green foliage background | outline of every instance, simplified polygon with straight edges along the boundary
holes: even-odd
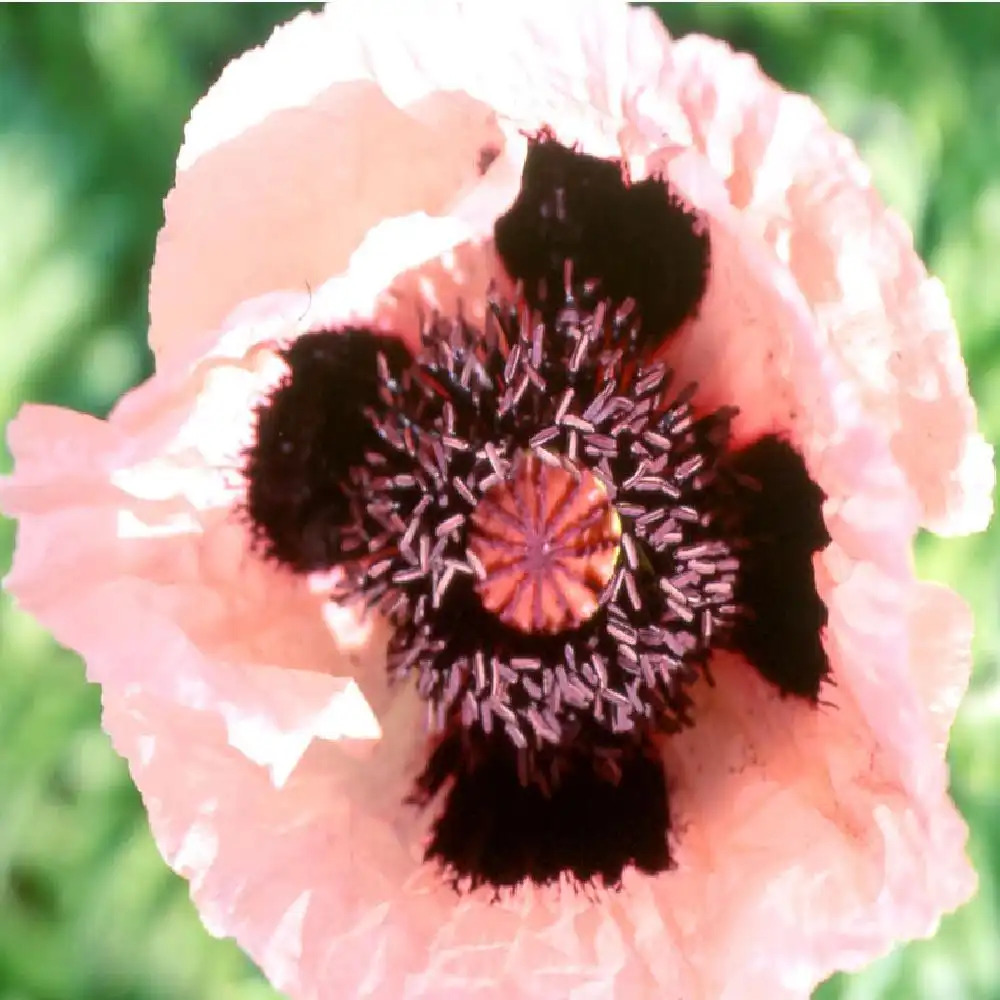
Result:
[[[186,113],[233,55],[267,38],[272,25],[295,14],[297,4],[9,5],[0,5],[0,418],[5,424],[24,400],[52,402],[104,415],[119,394],[151,372],[145,337],[147,273]],[[137,793],[98,725],[100,692],[85,683],[80,661],[56,645],[4,597],[0,629],[0,1000],[150,1000],[211,997],[215,1000],[262,1000],[275,996],[233,944],[208,938],[188,899],[186,886],[166,869],[153,846]],[[674,34],[704,29],[755,53],[784,86],[813,94],[835,125],[856,138],[888,201],[910,221],[924,256],[949,287],[987,435],[1000,440],[1000,284],[995,277],[1000,245],[1000,18],[990,5],[658,5]],[[978,899],[945,921],[934,940],[905,946],[856,977],[837,977],[817,992],[823,1000],[1000,998],[1000,698],[997,530],[985,538],[948,542],[923,538],[918,552],[922,573],[954,585],[975,605],[979,621],[975,680],[956,727],[951,752],[954,794],[972,829],[970,849],[982,881]],[[0,563],[8,565],[15,526],[2,522]]]

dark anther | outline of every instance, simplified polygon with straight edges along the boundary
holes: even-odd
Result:
[[[416,799],[426,806],[443,788],[447,788],[425,857],[439,865],[457,888],[512,888],[526,881],[543,886],[567,878],[573,885],[616,888],[626,867],[656,874],[672,867],[667,836],[669,824],[667,787],[662,762],[651,744],[635,740],[597,755],[585,734],[558,761],[558,779],[548,787],[524,783],[519,776],[517,754],[503,738],[487,742],[458,730],[447,735],[437,746],[419,780]]]
[[[827,622],[827,609],[817,592],[812,562],[813,555],[831,541],[822,516],[823,493],[810,478],[800,455],[788,442],[768,434],[732,457],[736,471],[759,485],[741,490],[740,525],[748,547],[741,557],[741,571],[736,598],[748,611],[732,632],[730,645],[742,652],[761,675],[785,692],[816,701],[822,684],[831,671],[821,638]]]
[[[633,363],[625,349],[634,342],[631,313],[604,299],[592,314],[564,301],[551,324],[522,305],[493,301],[487,330],[441,317],[429,318],[412,369],[383,386],[386,412],[371,418],[380,440],[350,481],[357,500],[351,530],[360,560],[341,596],[383,611],[393,626],[386,659],[392,676],[411,679],[427,704],[430,730],[441,732],[457,713],[464,728],[502,732],[517,750],[563,744],[580,720],[590,720],[607,733],[626,734],[651,724],[663,731],[688,722],[688,688],[700,675],[713,645],[739,613],[733,595],[740,563],[724,522],[726,494],[717,480],[728,442],[730,410],[695,415],[689,390],[670,386],[671,373],[661,362]]]
[[[296,571],[303,572],[329,567],[341,559],[340,531],[351,515],[345,488],[351,469],[364,463],[364,455],[377,439],[365,409],[378,405],[380,380],[375,359],[381,351],[393,373],[403,370],[410,361],[409,353],[399,340],[362,329],[314,332],[299,337],[282,355],[290,371],[257,411],[255,441],[245,457],[244,471],[247,482],[246,512],[261,552]]]
[[[626,181],[619,162],[596,158],[560,145],[548,131],[532,139],[524,166],[520,193],[511,208],[495,224],[496,247],[510,275],[524,282],[526,298],[537,308],[557,298],[552,292],[563,285],[566,262],[571,262],[578,298],[594,282],[599,295],[619,301],[635,299],[644,337],[659,343],[696,312],[707,285],[710,245],[706,224],[670,188],[666,181],[650,177],[633,185]]]

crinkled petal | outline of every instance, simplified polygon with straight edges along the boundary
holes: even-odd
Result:
[[[927,708],[931,736],[943,756],[960,703],[967,690],[973,667],[972,654],[973,621],[970,608],[958,594],[939,584],[922,582],[917,587],[911,604],[910,615],[913,654],[912,675],[920,699]]]
[[[401,760],[397,734],[418,723],[419,705],[398,703],[394,727],[362,767],[331,745],[314,747],[282,788],[276,789],[259,769],[228,747],[224,731],[212,715],[179,708],[139,693],[127,699],[106,698],[104,720],[143,794],[158,843],[172,865],[191,880],[194,898],[211,931],[235,935],[280,989],[301,997],[460,998],[640,997],[660,994],[702,997],[684,954],[671,942],[672,916],[658,913],[647,886],[637,879],[627,895],[599,903],[565,890],[528,891],[491,904],[487,893],[461,900],[437,879],[416,870],[423,825],[400,811],[399,802],[415,772]],[[182,774],[175,765],[180,753],[186,763]]]
[[[849,139],[833,130],[809,98],[784,92],[761,72],[755,60],[714,40],[692,36],[673,47],[676,76],[671,82],[687,114],[696,146],[725,185],[732,203],[789,268],[815,315],[827,344],[853,380],[871,420],[890,436],[893,454],[921,501],[925,526],[942,533],[957,534],[983,529],[991,514],[994,477],[991,449],[976,429],[976,416],[954,324],[941,282],[928,276],[905,224],[884,205]]]
[[[170,863],[191,880],[194,897],[211,930],[236,936],[280,989],[302,997],[505,998],[683,996],[692,1000],[800,999],[833,969],[861,965],[902,935],[930,934],[941,910],[965,900],[975,884],[962,856],[965,826],[944,799],[942,766],[917,798],[887,756],[878,754],[871,725],[848,690],[833,692],[834,707],[819,711],[780,697],[739,660],[721,657],[713,667],[716,683],[696,692],[699,724],[669,744],[664,754],[674,788],[678,870],[654,880],[627,874],[622,892],[594,900],[568,889],[525,890],[495,903],[486,891],[460,899],[418,862],[428,819],[400,805],[421,762],[420,706],[409,694],[388,695],[382,719],[385,736],[361,766],[334,746],[314,745],[282,789],[227,745],[225,731],[213,715],[170,706],[139,692],[126,699],[105,698],[105,721],[144,795],[158,841]],[[922,663],[941,647],[914,630],[891,631],[867,653],[846,643],[831,650],[838,672],[871,671],[891,641]],[[886,581],[862,575],[828,586],[834,616],[868,602]],[[182,780],[174,763],[181,752],[186,763]]]
[[[855,670],[853,654],[836,676],[838,685],[854,688],[861,710],[868,713],[882,750],[892,752],[902,773],[912,773],[914,789],[920,784],[919,769],[940,767],[940,752],[927,738],[932,728],[928,707],[944,696],[931,687],[954,690],[948,671],[960,682],[968,677],[968,653],[915,683],[919,669],[898,653],[910,607],[921,595],[913,575],[912,546],[921,513],[902,470],[894,461],[880,424],[872,419],[857,385],[829,351],[822,331],[804,295],[758,233],[728,201],[722,182],[695,151],[667,157],[664,168],[674,185],[709,212],[714,264],[700,313],[666,353],[684,380],[696,379],[704,406],[713,408],[737,399],[741,408],[733,427],[738,438],[749,441],[764,433],[782,432],[802,452],[811,476],[829,497],[824,513],[833,543],[818,562],[818,580],[832,583],[870,579],[872,584],[837,621],[831,601],[830,645],[851,641],[859,654],[880,645],[879,669]],[[942,608],[955,606],[952,598]]]
[[[26,408],[10,428],[10,441],[19,472],[0,489],[4,510],[21,518],[14,568],[5,583],[22,607],[46,624],[58,641],[80,652],[87,661],[88,677],[111,691],[141,688],[217,713],[226,720],[232,741],[253,759],[272,768],[275,780],[283,781],[313,737],[323,735],[369,740],[379,737],[377,721],[350,677],[356,652],[339,648],[322,625],[318,599],[249,557],[244,529],[196,508],[197,476],[186,496],[181,474],[175,496],[141,496],[113,483],[115,451],[124,449],[113,428],[94,419],[47,408]],[[67,462],[52,463],[52,450],[73,453]],[[64,474],[76,462],[75,476]]]
[[[342,271],[371,228],[386,219],[423,212],[433,216],[483,216],[485,201],[491,222],[516,196],[527,131],[555,122],[565,142],[581,141],[605,155],[620,155],[628,146],[689,140],[687,123],[668,87],[658,85],[670,75],[669,38],[651,11],[629,12],[624,4],[599,0],[486,4],[419,0],[402,6],[385,0],[340,0],[319,14],[305,14],[276,31],[270,42],[234,61],[192,113],[158,244],[150,296],[151,344],[162,365],[201,331],[215,329],[239,302],[282,287],[305,292]]]
[[[195,357],[164,364],[152,379],[124,397],[106,421],[50,407],[26,407],[7,431],[17,470],[0,484],[0,505],[21,522],[14,563],[5,585],[19,603],[86,659],[89,678],[110,690],[142,689],[164,699],[223,717],[231,744],[283,782],[313,738],[368,742],[381,736],[377,704],[369,705],[370,680],[384,669],[384,634],[356,614],[327,604],[331,581],[298,579],[261,560],[251,551],[249,531],[239,508],[243,498],[242,455],[252,440],[253,408],[286,371],[275,350],[302,330],[359,320],[415,339],[420,306],[454,311],[462,299],[478,302],[479,317],[493,259],[463,222],[420,214],[375,226],[352,258],[350,268],[309,295],[275,294],[241,305],[221,330],[204,336]]]

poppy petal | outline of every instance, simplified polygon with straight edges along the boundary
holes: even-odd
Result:
[[[994,477],[990,448],[976,429],[976,416],[953,319],[941,283],[928,275],[905,224],[885,207],[851,141],[831,128],[818,108],[807,97],[786,93],[762,73],[754,59],[712,39],[692,35],[675,44],[676,76],[672,83],[690,121],[695,147],[724,184],[733,205],[792,273],[816,316],[825,342],[852,380],[869,415],[886,429],[894,455],[921,500],[924,526],[944,534],[963,534],[983,528],[991,515]]]

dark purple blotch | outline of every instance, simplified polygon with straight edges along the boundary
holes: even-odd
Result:
[[[342,330],[310,332],[298,338],[281,354],[290,371],[257,411],[255,441],[246,454],[244,472],[247,482],[246,511],[258,544],[266,555],[298,573],[333,567],[341,558],[340,533],[352,514],[345,490],[351,468],[364,464],[365,453],[379,444],[366,410],[379,404],[376,358],[383,351],[393,372],[400,373],[411,361],[409,352],[398,339],[361,328],[347,328]]]
[[[417,803],[425,804],[445,788],[444,801],[424,857],[439,866],[458,888],[513,888],[525,882],[546,886],[566,878],[577,887],[618,888],[627,868],[652,875],[672,868],[668,841],[669,817],[667,784],[662,762],[652,743],[633,739],[621,740],[612,750],[620,773],[617,782],[595,771],[594,739],[604,740],[598,733],[587,733],[560,754],[558,782],[547,792],[534,782],[526,784],[519,779],[516,750],[497,732],[492,739],[455,729],[437,745],[418,781]]]
[[[732,457],[733,470],[757,484],[740,489],[737,518],[746,547],[741,554],[741,570],[736,597],[749,613],[740,619],[730,638],[730,644],[744,654],[757,671],[783,692],[816,701],[822,684],[829,678],[830,666],[822,640],[829,613],[817,591],[812,557],[831,541],[821,512],[825,494],[810,478],[802,457],[787,440],[767,434]]]
[[[633,184],[625,179],[620,162],[593,157],[560,144],[546,131],[531,140],[522,175],[521,189],[512,206],[495,224],[496,248],[510,276],[523,282],[527,299],[544,312],[546,304],[561,299],[551,289],[563,287],[566,261],[571,262],[576,295],[585,299],[584,285],[596,281],[596,294],[619,302],[631,297],[637,303],[644,337],[658,344],[696,312],[707,287],[710,259],[710,240],[706,222],[662,180],[652,177]]]

